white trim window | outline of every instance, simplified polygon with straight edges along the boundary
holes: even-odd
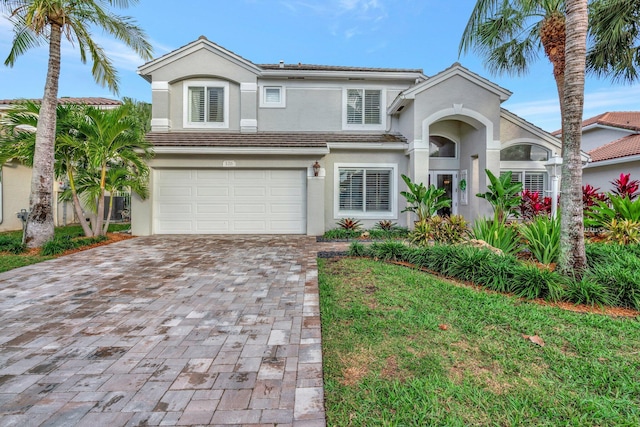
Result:
[[[539,171],[512,171],[511,183],[519,182],[523,183],[523,188],[531,192],[538,192],[542,196],[544,196],[547,189],[547,172]],[[502,173],[505,174],[504,170]]]
[[[286,106],[286,102],[285,91],[283,86],[263,86],[261,92],[261,107],[270,108],[283,108]]]
[[[396,218],[397,193],[396,165],[379,165],[341,164],[335,164],[335,179],[336,183],[334,203],[334,210],[336,218],[343,217],[374,218]]]
[[[348,88],[344,92],[344,128],[372,129],[384,129],[385,123],[385,118],[384,114],[385,110],[384,100],[386,92],[382,89]]]
[[[228,128],[229,92],[229,83],[224,81],[186,81],[184,84],[184,127],[199,127]]]

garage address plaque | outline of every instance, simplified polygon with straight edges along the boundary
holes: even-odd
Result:
[[[225,167],[236,167],[236,162],[232,160],[224,160],[222,166]]]

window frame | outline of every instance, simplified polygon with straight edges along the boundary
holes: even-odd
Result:
[[[512,183],[514,177],[518,176],[521,178],[516,182],[521,182],[523,185],[523,190],[527,189],[525,186],[527,174],[543,175],[543,189],[540,193],[543,197],[550,194],[549,185],[549,181],[550,181],[548,172],[546,170],[524,169],[517,170],[509,169],[501,169],[500,173],[502,174],[511,171],[512,173]]]
[[[387,118],[386,109],[387,109],[386,100],[387,96],[386,92],[386,88],[378,86],[351,86],[343,88],[342,106],[343,112],[342,111],[343,130],[385,130]],[[348,96],[349,90],[363,90],[363,105],[366,95],[366,91],[376,91],[380,93],[380,104],[379,108],[380,114],[380,124],[364,124],[366,112],[363,111],[362,123],[348,123]]]
[[[229,128],[229,88],[230,86],[228,81],[218,80],[187,80],[183,82],[183,128]],[[223,88],[223,122],[192,122],[190,119],[190,87],[205,87],[205,94],[207,88]],[[205,118],[209,107],[205,102]]]
[[[260,108],[286,108],[286,91],[284,85],[262,85],[260,91]],[[280,93],[280,102],[267,102],[267,89],[278,89]]]
[[[398,165],[390,163],[334,163],[334,219],[346,218],[367,219],[397,219],[398,201]],[[390,211],[366,211],[366,180],[363,180],[363,205],[362,210],[340,210],[340,169],[356,169],[369,170],[386,170],[390,171],[389,204]]]
[[[459,143],[453,139],[448,136],[440,134],[429,134],[429,156],[430,160],[455,160],[459,158]],[[431,154],[431,137],[437,137],[446,139],[454,144],[454,156],[450,157],[443,157],[439,156],[433,157]]]

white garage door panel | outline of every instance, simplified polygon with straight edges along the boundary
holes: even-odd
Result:
[[[196,169],[194,170],[156,170],[154,177],[155,186],[154,211],[154,233],[159,234],[304,234],[306,230],[306,170],[256,170]]]

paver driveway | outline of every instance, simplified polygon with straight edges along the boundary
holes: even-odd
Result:
[[[315,239],[301,236],[159,236],[132,239],[0,274],[0,425],[114,426],[135,425],[235,425],[324,426],[321,354]]]

